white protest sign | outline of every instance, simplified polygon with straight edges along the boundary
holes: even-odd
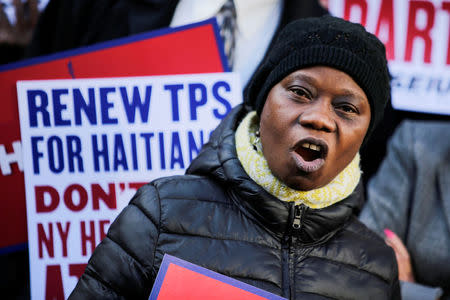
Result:
[[[394,108],[402,110],[444,114],[450,114],[450,38],[450,1],[430,0],[330,0],[330,12],[334,15],[363,25],[382,40],[386,47],[390,71],[393,77],[392,84],[392,104]]]
[[[110,224],[120,211],[126,206],[138,187],[158,177],[184,173],[185,169],[207,141],[211,132],[232,108],[242,102],[242,91],[238,75],[230,72],[189,75],[90,79],[23,81],[17,83],[22,143],[23,147],[29,245],[31,292],[32,299],[66,299],[74,287],[95,247],[105,235]]]

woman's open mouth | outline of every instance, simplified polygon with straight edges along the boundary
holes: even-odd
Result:
[[[302,140],[296,144],[295,148],[294,146],[293,156],[297,166],[301,171],[306,172],[312,172],[316,171],[322,167],[325,162],[325,160],[328,150],[328,146],[323,141],[310,138]]]

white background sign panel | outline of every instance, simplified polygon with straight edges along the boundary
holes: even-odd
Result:
[[[105,235],[109,226],[120,210],[126,206],[138,187],[158,177],[184,173],[191,160],[197,155],[203,143],[207,142],[211,132],[231,109],[242,101],[242,92],[238,75],[230,73],[97,79],[22,81],[17,84],[24,161],[31,278],[31,294],[33,299],[44,299],[50,296],[66,299],[75,285],[95,247]]]

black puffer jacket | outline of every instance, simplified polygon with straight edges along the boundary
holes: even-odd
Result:
[[[280,201],[266,192],[246,175],[237,157],[234,141],[235,129],[245,112],[238,107],[232,111],[213,134],[210,141],[191,165],[186,176],[178,176],[159,179],[141,188],[136,195],[111,226],[107,236],[96,249],[70,299],[147,299],[164,253],[170,254],[290,299],[400,299],[396,265],[393,252],[382,240],[358,221],[352,213],[361,204],[360,187],[348,198],[332,206],[322,209],[310,209],[304,206],[296,206]],[[293,228],[294,219],[299,221],[299,228]]]

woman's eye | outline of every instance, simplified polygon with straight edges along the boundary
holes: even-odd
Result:
[[[309,92],[303,88],[297,87],[293,87],[290,89],[296,96],[303,97],[309,99],[311,99],[311,96]]]
[[[337,106],[337,109],[346,113],[358,113],[358,110],[352,105],[345,104]]]

